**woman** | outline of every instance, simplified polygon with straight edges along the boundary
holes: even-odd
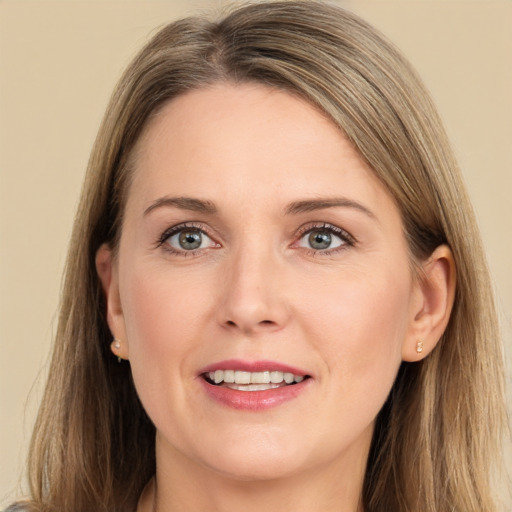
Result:
[[[312,1],[258,4],[237,9],[217,23],[189,18],[162,29],[129,66],[113,96],[93,150],[70,250],[59,326],[48,385],[32,441],[30,471],[32,498],[24,507],[29,510],[248,510],[276,505],[297,510],[392,511],[496,511],[489,480],[504,423],[501,351],[489,279],[474,218],[438,116],[418,78],[396,50],[364,22],[340,9]]]

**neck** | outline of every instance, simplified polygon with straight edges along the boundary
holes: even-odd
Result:
[[[177,452],[171,457],[160,457],[157,448],[157,474],[147,487],[141,498],[137,512],[202,512],[206,510],[213,512],[231,512],[235,510],[244,510],[244,512],[259,512],[263,510],[280,510],[286,502],[286,509],[296,512],[363,512],[361,501],[363,479],[366,465],[367,453],[353,457],[349,454],[345,457],[324,465],[274,479],[256,480],[242,480],[221,474],[187,459]]]

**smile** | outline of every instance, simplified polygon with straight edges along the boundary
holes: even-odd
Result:
[[[202,376],[211,384],[241,391],[263,391],[300,383],[309,376],[297,375],[289,372],[275,371],[270,370],[254,372],[230,369],[222,370],[209,371]]]
[[[232,359],[211,364],[201,370],[198,374],[199,380],[207,397],[217,404],[233,409],[249,411],[264,411],[294,400],[303,395],[308,393],[307,389],[312,389],[313,376],[303,370],[275,361],[248,361]]]

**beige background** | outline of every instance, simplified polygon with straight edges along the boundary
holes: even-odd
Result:
[[[54,328],[60,281],[69,232],[89,151],[112,87],[130,57],[160,25],[180,15],[218,8],[223,0],[113,1],[50,1],[0,0],[0,462],[0,508],[18,494],[28,439],[41,390]],[[463,167],[478,216],[496,285],[509,361],[512,353],[512,235],[512,1],[410,1],[356,1],[339,1],[374,23],[402,48],[419,70],[435,97]],[[503,494],[504,510],[512,511],[512,501]]]

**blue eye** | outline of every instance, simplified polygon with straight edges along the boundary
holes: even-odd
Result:
[[[171,232],[167,231],[161,238],[161,244],[166,244],[170,250],[178,252],[189,252],[210,247],[216,247],[217,245],[214,241],[199,228],[189,227],[178,227],[173,228]]]
[[[325,226],[310,229],[302,235],[299,242],[299,246],[318,251],[326,251],[338,248],[345,245],[351,245],[352,243],[350,236],[342,230],[333,226]]]

